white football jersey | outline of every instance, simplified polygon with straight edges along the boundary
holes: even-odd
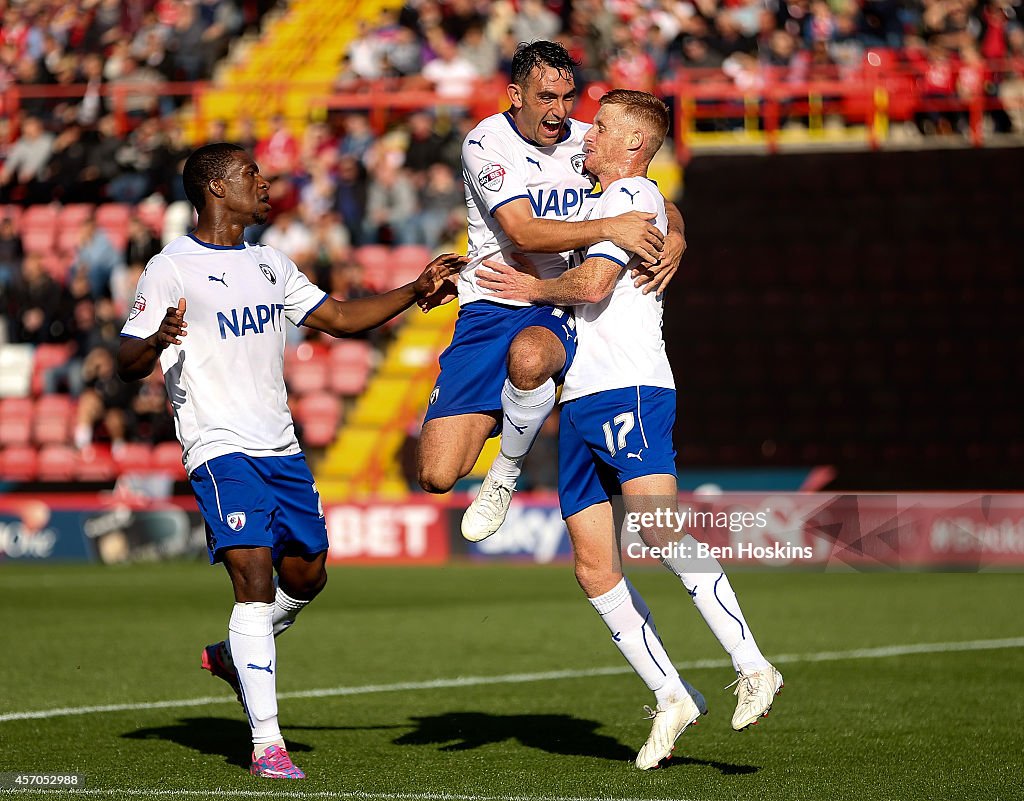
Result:
[[[177,306],[180,297],[186,300],[187,336],[181,337],[181,345],[167,347],[160,356],[160,365],[174,412],[176,432],[183,449],[183,461],[189,473],[208,460],[229,453],[242,453],[256,457],[292,455],[300,451],[288,405],[283,373],[286,319],[299,326],[328,296],[308,280],[285,254],[264,245],[213,246],[188,235],[173,240],[150,260],[139,282],[134,304],[121,335],[143,339],[157,332],[168,308]]]
[[[608,241],[590,246],[586,252],[575,256],[573,267],[590,257],[604,257],[623,267],[612,292],[599,303],[583,304],[574,307],[578,344],[575,358],[566,376],[561,397],[562,402],[606,390],[636,386],[671,388],[675,386],[662,335],[663,298],[661,294],[645,294],[634,286],[630,271],[641,259]],[[664,233],[668,232],[664,200],[654,182],[642,177],[632,177],[612,182],[601,194],[588,218],[606,218],[632,211],[656,212],[655,226]]]
[[[592,181],[583,172],[583,137],[591,126],[573,119],[568,119],[565,137],[553,146],[541,147],[521,135],[507,111],[486,118],[468,134],[462,148],[462,162],[468,212],[468,255],[471,260],[461,272],[458,284],[461,305],[485,298],[504,305],[525,306],[529,303],[493,298],[491,291],[480,288],[476,281],[476,268],[485,258],[515,266],[510,257],[517,249],[493,216],[496,209],[511,201],[522,198],[530,199],[534,216],[566,221],[577,217],[585,199],[592,191]],[[555,278],[565,270],[571,250],[564,253],[528,254],[543,278]]]

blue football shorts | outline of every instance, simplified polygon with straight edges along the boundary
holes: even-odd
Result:
[[[284,553],[316,554],[329,549],[322,503],[303,454],[256,458],[238,452],[213,458],[191,472],[189,480],[204,520],[211,565],[222,560],[222,551],[234,547],[270,547],[275,565]]]
[[[431,394],[424,420],[463,414],[496,412],[501,409],[502,388],[507,377],[507,357],[512,341],[524,329],[536,326],[550,330],[559,338],[565,350],[565,364],[554,380],[561,383],[575,356],[577,340],[575,321],[572,310],[550,306],[513,307],[481,300],[467,304],[460,309],[452,341],[439,358],[440,373]]]
[[[563,403],[559,424],[559,495],[562,517],[567,518],[590,506],[608,501],[619,492],[623,482],[642,476],[660,474],[676,475],[676,454],[672,440],[676,408],[676,390],[646,386],[636,386],[598,392]]]

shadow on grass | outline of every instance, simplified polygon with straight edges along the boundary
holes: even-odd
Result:
[[[675,755],[669,762],[658,770],[663,770],[687,765],[702,766],[714,768],[724,775],[730,776],[754,774],[760,770],[760,766],[748,765],[741,765],[680,755]]]
[[[595,757],[619,761],[633,760],[636,752],[611,737],[595,732],[601,723],[558,714],[497,715],[479,712],[450,712],[440,715],[410,718],[416,729],[393,740],[396,745],[438,745],[440,750],[449,752],[469,750],[489,744],[515,740],[523,745],[556,754]]]
[[[158,739],[176,743],[204,754],[215,754],[223,756],[226,763],[248,770],[251,757],[251,738],[249,726],[243,719],[204,718],[184,718],[172,725],[140,729],[122,734],[122,738],[143,740],[148,739]],[[310,746],[287,737],[287,747],[290,754],[312,751]]]

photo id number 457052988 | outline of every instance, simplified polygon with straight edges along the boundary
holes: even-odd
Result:
[[[0,790],[5,789],[47,788],[80,789],[84,787],[86,777],[82,774],[53,772],[47,773],[12,772],[0,772]]]

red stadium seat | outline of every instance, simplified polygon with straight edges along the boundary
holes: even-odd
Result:
[[[33,395],[41,395],[43,391],[43,378],[47,369],[67,363],[72,351],[72,345],[64,343],[43,343],[35,347],[33,358],[32,391]]]
[[[285,379],[290,392],[296,395],[301,395],[326,390],[328,383],[328,353],[325,346],[304,343],[294,349],[289,349],[285,355]]]
[[[373,348],[367,340],[340,340],[333,345],[330,356],[329,373],[329,387],[332,392],[345,396],[355,396],[361,394],[367,384],[373,361]]]
[[[154,469],[153,449],[148,443],[136,442],[122,444],[114,458],[122,473],[132,473],[149,472]]]
[[[39,444],[66,444],[70,441],[70,437],[75,417],[75,403],[69,395],[45,395],[36,403],[32,431],[34,441]]]
[[[75,477],[78,454],[75,448],[65,445],[54,445],[45,445],[39,452],[38,467],[38,478],[42,481],[70,481]]]
[[[81,481],[109,481],[115,478],[119,472],[118,466],[107,447],[103,446],[94,446],[79,452],[75,465],[75,477]]]
[[[59,206],[51,205],[35,205],[27,207],[21,215],[19,223],[22,232],[32,229],[47,229],[53,232],[57,226],[59,214]]]
[[[37,452],[35,448],[27,445],[12,445],[0,450],[0,479],[11,481],[31,481],[35,479],[37,470]]]
[[[53,228],[48,227],[46,228],[35,228],[23,229],[21,233],[23,246],[26,253],[44,255],[51,253],[55,247],[55,232]]]
[[[295,418],[301,425],[304,444],[314,447],[324,447],[334,440],[341,414],[341,405],[337,397],[327,392],[319,392],[300,398],[295,405]]]
[[[68,228],[72,228],[76,230],[88,219],[94,214],[94,206],[90,203],[75,203],[65,205],[58,211],[58,225],[61,230]]]
[[[182,462],[182,453],[180,445],[176,442],[166,442],[155,445],[152,452],[152,471],[168,473],[178,478],[185,478],[185,471]]]
[[[114,203],[106,203],[97,208],[95,218],[98,226],[102,228],[110,239],[114,247],[119,251],[124,249],[128,235],[128,223],[132,213],[130,205]]]
[[[4,204],[0,206],[0,220],[5,219],[11,219],[14,223],[16,228],[19,228],[20,219],[22,215],[23,211],[21,207],[13,204]]]
[[[70,256],[76,253],[79,247],[81,235],[81,223],[77,222],[70,222],[65,225],[63,222],[56,235],[55,246],[58,253]]]
[[[26,445],[31,441],[33,402],[30,398],[2,398],[0,402],[0,446],[19,445]]]
[[[135,210],[137,215],[150,229],[158,238],[162,235],[166,206],[161,202],[151,202],[147,201],[139,204]]]

